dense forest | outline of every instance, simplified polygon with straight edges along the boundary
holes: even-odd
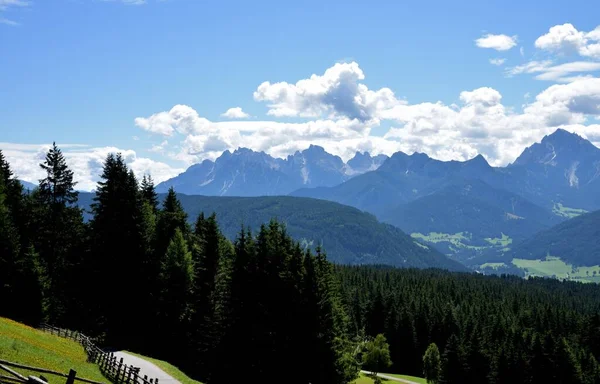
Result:
[[[211,384],[248,381],[305,383],[348,383],[357,377],[359,368],[380,371],[376,359],[366,358],[375,348],[388,349],[392,365],[386,371],[422,376],[426,371],[430,382],[441,383],[600,383],[600,286],[549,280],[485,276],[436,270],[395,269],[383,266],[332,266],[323,249],[305,250],[289,236],[285,227],[273,221],[252,230],[241,226],[233,243],[222,234],[216,216],[207,211],[196,216],[192,226],[173,189],[160,204],[151,179],[145,176],[139,181],[119,154],[107,156],[88,223],[84,222],[72,174],[60,150],[54,145],[41,165],[46,174],[35,190],[26,193],[0,151],[0,315],[35,325],[44,320],[99,337],[105,347],[129,349],[170,361],[194,377]]]

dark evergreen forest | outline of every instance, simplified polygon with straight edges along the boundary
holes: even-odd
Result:
[[[54,145],[41,165],[46,174],[35,190],[26,193],[0,151],[0,315],[36,326],[43,321],[84,332],[99,338],[105,347],[131,350],[171,362],[195,378],[211,384],[251,381],[325,384],[348,383],[357,377],[365,352],[387,339],[392,365],[385,371],[422,376],[426,370],[433,383],[600,383],[600,288],[596,285],[503,276],[489,276],[433,270],[397,269],[384,266],[359,267],[335,266],[327,261],[325,250],[307,251],[290,237],[283,226],[274,221],[257,228],[241,228],[233,243],[220,232],[217,216],[203,212],[190,223],[173,189],[160,204],[150,176],[138,180],[119,154],[107,156],[88,223],[84,222],[72,174],[60,150]],[[363,369],[378,370],[367,364]]]

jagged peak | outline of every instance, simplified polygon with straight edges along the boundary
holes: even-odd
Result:
[[[484,166],[489,167],[491,167],[483,155],[479,154],[473,158],[466,161],[465,164],[472,164]]]

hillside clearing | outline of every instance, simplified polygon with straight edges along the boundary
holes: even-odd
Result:
[[[558,204],[554,204],[552,211],[555,215],[567,218],[573,218],[585,213],[589,212],[587,210],[581,209],[566,207],[561,203],[556,203]]]
[[[575,267],[571,264],[566,263],[558,257],[552,256],[548,256],[543,260],[538,259],[532,260],[514,258],[511,263],[522,269],[526,272],[526,276],[549,277],[555,277],[559,279],[579,281],[582,282],[591,282],[600,283],[600,266],[584,267]]]
[[[87,356],[83,348],[79,343],[44,332],[5,318],[0,318],[0,359],[34,367],[43,368],[68,374],[70,369],[77,371],[77,376],[96,381],[108,383],[108,381],[102,374],[96,365],[87,362]],[[50,384],[64,384],[65,378],[47,374],[42,375],[48,379]],[[31,375],[38,376],[41,374],[20,369],[14,369],[18,372],[27,376]]]

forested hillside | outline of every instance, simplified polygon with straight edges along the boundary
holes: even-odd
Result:
[[[390,225],[381,223],[372,215],[351,207],[328,201],[315,199],[282,196],[276,197],[218,197],[187,195],[177,194],[183,209],[188,215],[188,221],[192,222],[201,212],[207,216],[216,213],[220,227],[227,238],[233,241],[239,233],[242,225],[257,231],[262,224],[267,224],[273,217],[286,226],[287,232],[304,246],[314,250],[320,245],[326,250],[330,261],[343,264],[384,264],[402,267],[431,268],[441,268],[458,271],[467,271],[463,265],[446,257],[432,247],[425,247],[417,244],[415,240],[397,228]],[[79,200],[79,205],[88,211],[93,201],[94,194],[82,193]],[[167,194],[160,194],[158,200],[164,200]]]
[[[416,375],[423,373],[423,356],[431,343],[435,343],[441,354],[442,383],[600,383],[600,369],[596,358],[600,355],[600,286],[594,284],[562,283],[555,280],[535,279],[526,280],[516,277],[496,277],[468,274],[452,274],[441,271],[400,270],[387,267],[335,267],[340,279],[343,299],[348,312],[353,331],[358,332],[364,329],[367,335],[385,334],[389,342],[393,371]]]
[[[223,235],[216,216],[197,215],[191,224],[177,195],[172,189],[161,204],[150,179],[143,177],[140,184],[120,155],[107,155],[94,201],[90,223],[84,222],[70,171],[60,150],[53,146],[41,166],[47,175],[34,192],[27,194],[0,153],[0,315],[35,325],[43,320],[97,336],[106,347],[132,350],[170,361],[195,378],[210,384],[258,381],[262,383],[323,384],[349,383],[356,378],[360,367],[371,370],[382,368],[375,357],[390,354],[393,372],[427,376],[440,383],[600,383],[600,286],[593,284],[565,283],[554,280],[495,277],[438,270],[395,269],[390,267],[336,266],[327,261],[325,250],[304,251],[275,220],[252,231],[241,228],[233,243]]]
[[[506,254],[508,256],[521,259],[544,259],[548,256],[555,256],[566,262],[575,266],[594,266],[600,264],[600,211],[595,211],[571,219],[539,233],[524,241],[516,245],[512,251]]]

